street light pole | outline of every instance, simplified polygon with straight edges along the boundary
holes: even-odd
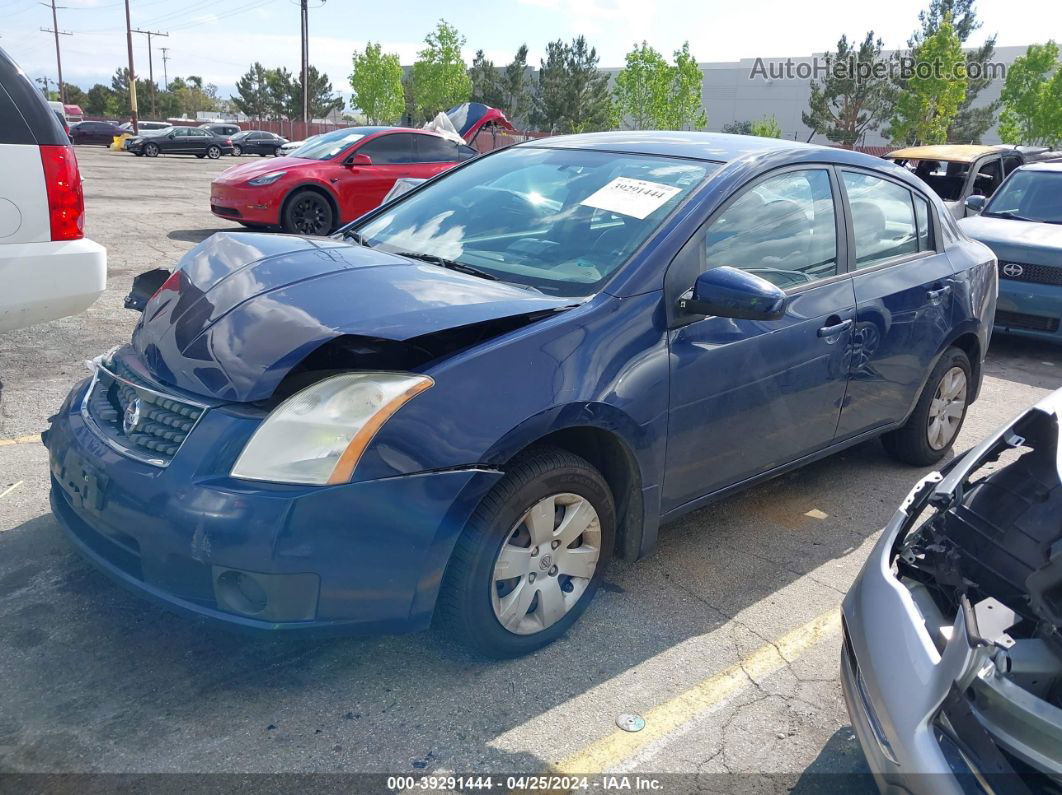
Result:
[[[302,45],[301,60],[302,114],[302,121],[304,125],[303,138],[308,134],[309,111],[308,94],[308,0],[300,0]]]

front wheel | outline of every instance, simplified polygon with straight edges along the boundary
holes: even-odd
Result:
[[[211,159],[219,159],[222,153],[220,147],[215,145],[211,145],[206,152],[206,156]]]
[[[274,156],[278,157],[282,155],[282,150],[279,146],[274,148]]]
[[[929,466],[941,460],[954,442],[964,422],[972,392],[972,368],[968,357],[961,349],[953,347],[946,350],[933,370],[913,411],[905,425],[882,436],[882,441],[887,451],[899,460],[917,466]]]
[[[509,465],[505,476],[482,501],[459,538],[445,574],[436,611],[437,621],[446,631],[485,656],[504,658],[525,655],[560,638],[578,619],[593,598],[611,558],[615,535],[615,507],[612,493],[600,473],[583,458],[561,449],[542,447],[524,455]]]
[[[157,157],[160,151],[158,145],[153,143],[149,143],[144,146],[143,152],[145,156],[152,158]]]
[[[293,234],[324,236],[331,232],[334,224],[334,215],[329,201],[318,192],[311,190],[301,190],[293,195],[286,203],[282,216],[282,225],[285,232]]]
[[[232,156],[236,157],[240,157],[242,154],[242,149],[240,145],[233,145]]]

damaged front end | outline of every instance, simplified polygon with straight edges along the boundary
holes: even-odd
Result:
[[[964,660],[929,726],[953,770],[967,768],[982,790],[1001,791],[1062,791],[1062,469],[1059,457],[1060,391],[939,474],[927,478],[904,505],[908,518],[893,540],[889,560],[893,575],[907,590],[943,663],[951,647],[962,647]]]

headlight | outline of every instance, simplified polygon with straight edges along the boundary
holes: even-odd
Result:
[[[288,398],[270,414],[254,433],[239,457],[231,473],[233,477],[276,482],[320,485],[343,483],[349,480],[363,452],[386,420],[411,398],[432,386],[434,382],[429,377],[410,373],[366,372],[339,375],[322,380]]]
[[[285,175],[287,171],[276,171],[248,180],[248,184],[254,186],[262,186],[271,184],[275,182]]]

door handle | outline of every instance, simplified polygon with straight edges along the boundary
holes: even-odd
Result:
[[[848,319],[836,323],[819,328],[817,333],[818,337],[822,338],[835,336],[849,329],[853,326],[853,319]],[[830,318],[832,321],[834,318]]]
[[[940,288],[927,291],[927,297],[931,304],[940,304],[944,298],[951,294],[951,285],[947,285]]]

